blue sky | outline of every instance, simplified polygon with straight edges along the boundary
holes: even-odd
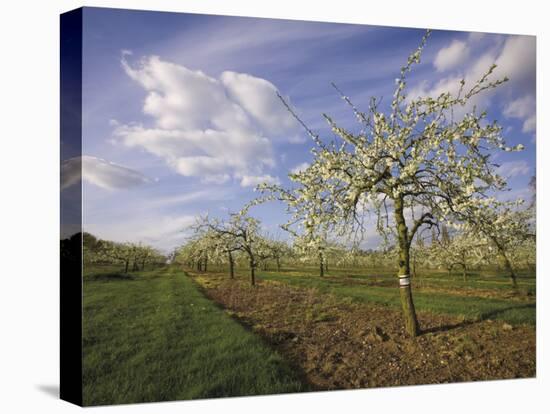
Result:
[[[365,107],[371,96],[383,97],[390,102],[395,79],[408,54],[417,47],[425,30],[296,21],[88,8],[84,12],[83,133],[84,229],[103,238],[120,241],[143,241],[167,251],[182,243],[186,228],[197,214],[224,215],[239,208],[254,196],[253,186],[261,180],[288,183],[287,172],[309,161],[312,143],[276,98],[275,90],[285,96],[310,128],[331,139],[321,114],[326,113],[351,130],[358,128],[351,113],[330,85],[333,81],[360,107]],[[443,31],[433,31],[421,61],[409,78],[410,94],[431,94],[456,87],[460,78],[475,79],[491,64],[497,62],[496,76],[508,76],[511,81],[475,102],[503,125],[509,144],[525,144],[522,153],[500,153],[496,159],[512,190],[506,197],[530,197],[527,183],[535,171],[535,37]],[[271,234],[284,237],[278,225],[286,221],[281,205],[271,204],[253,210]],[[372,248],[379,241],[374,235],[366,244]]]

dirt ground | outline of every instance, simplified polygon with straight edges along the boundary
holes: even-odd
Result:
[[[275,282],[261,282],[255,288],[240,280],[229,281],[226,275],[201,275],[190,273],[203,289],[204,293],[242,323],[261,336],[275,348],[301,372],[305,380],[316,390],[343,389],[484,380],[535,377],[536,341],[535,330],[528,326],[514,326],[498,321],[469,322],[448,316],[420,313],[418,317],[423,334],[412,340],[405,333],[400,312],[389,307],[354,303],[323,294],[313,289],[302,289]]]

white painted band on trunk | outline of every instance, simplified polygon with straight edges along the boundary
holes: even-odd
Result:
[[[409,275],[399,275],[399,284],[400,288],[409,286],[410,284],[410,279]]]

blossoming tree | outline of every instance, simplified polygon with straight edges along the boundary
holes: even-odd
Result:
[[[166,257],[152,247],[138,243],[118,243],[111,241],[98,239],[88,233],[84,233],[83,236],[84,241],[83,246],[84,258],[87,263],[102,264],[122,264],[124,267],[124,273],[128,273],[130,270],[135,271],[144,270],[147,264],[159,265],[166,262]]]
[[[208,217],[198,218],[196,225],[191,227],[194,232],[193,236],[187,243],[180,247],[178,254],[178,259],[192,268],[195,262],[199,271],[207,271],[206,260],[208,259],[215,264],[227,264],[230,278],[234,280],[235,274],[235,255],[240,249],[240,245],[236,239],[228,234],[221,234],[209,227]]]
[[[464,222],[457,226],[463,230],[475,235],[485,241],[486,245],[494,249],[495,255],[502,261],[514,288],[517,288],[517,278],[513,263],[516,254],[524,250],[526,245],[530,247],[534,253],[535,249],[534,208],[521,209],[522,200],[511,202],[500,202],[491,198],[482,206],[471,204],[465,210],[457,212]]]
[[[222,241],[225,246],[233,251],[239,251],[246,255],[248,259],[250,271],[250,282],[253,287],[256,282],[255,272],[259,262],[263,260],[267,259],[270,250],[264,237],[261,235],[260,222],[256,219],[247,214],[249,209],[245,208],[237,213],[231,214],[229,220],[226,221],[215,218],[209,218],[208,216],[201,218],[196,228],[201,229],[213,235],[214,238]]]
[[[280,240],[270,239],[269,237],[265,237],[263,245],[264,245],[264,250],[263,254],[265,255],[266,259],[271,259],[275,261],[277,271],[281,271],[281,264],[282,260],[292,257],[293,253],[292,248],[285,242]]]
[[[495,122],[486,122],[487,113],[470,107],[472,98],[485,91],[497,87],[508,79],[491,80],[495,64],[477,81],[467,87],[464,79],[459,83],[457,93],[443,93],[436,97],[406,97],[407,75],[415,64],[420,62],[421,53],[429,35],[429,31],[400,72],[391,104],[383,111],[380,100],[372,98],[367,112],[362,112],[337,87],[333,85],[353,111],[361,126],[361,131],[353,133],[340,126],[328,115],[323,114],[336,137],[327,143],[311,130],[295,115],[313,139],[315,146],[312,150],[314,160],[307,168],[295,174],[288,174],[295,185],[289,189],[266,183],[259,186],[265,198],[275,198],[285,201],[292,216],[287,226],[298,226],[306,235],[328,231],[337,234],[363,234],[366,213],[375,211],[378,217],[377,229],[383,234],[395,238],[398,249],[397,262],[401,303],[407,332],[413,337],[419,333],[410,280],[410,252],[412,239],[422,226],[434,226],[441,222],[455,220],[458,216],[454,213],[461,212],[461,219],[468,220],[468,206],[485,206],[489,197],[506,186],[505,180],[496,173],[491,157],[495,150],[514,151],[522,147],[507,147],[501,134],[502,128]],[[295,114],[287,103],[283,101],[291,113]]]
[[[436,240],[430,247],[426,254],[432,263],[436,264],[446,269],[450,275],[455,266],[461,268],[463,280],[467,281],[467,273],[469,269],[482,263],[487,260],[487,255],[489,248],[487,241],[483,238],[471,232],[460,232],[452,237],[447,235],[447,239]]]

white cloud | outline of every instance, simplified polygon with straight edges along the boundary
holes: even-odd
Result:
[[[243,109],[228,98],[222,83],[216,79],[209,77],[201,71],[194,71],[180,65],[164,61],[155,55],[141,61],[137,69],[132,68],[123,58],[122,64],[127,74],[144,88],[148,93],[145,99],[143,109],[144,113],[153,116],[158,128],[169,129],[246,129],[250,129],[250,121]]]
[[[109,190],[125,189],[149,183],[149,179],[137,171],[131,169],[99,158],[85,155],[81,157],[76,157],[63,161],[61,168],[61,191],[75,184],[79,183],[81,179],[98,187]]]
[[[246,74],[224,71],[219,79],[211,77],[198,70],[191,70],[181,65],[164,61],[155,56],[143,59],[136,68],[129,65],[123,55],[122,64],[127,74],[144,88],[147,93],[143,107],[144,113],[153,117],[156,126],[148,128],[141,125],[120,125],[115,127],[114,133],[125,145],[142,149],[161,158],[175,171],[184,176],[200,177],[203,181],[211,183],[223,183],[232,177],[241,180],[246,176],[263,176],[266,169],[275,166],[272,148],[272,140],[285,138],[291,142],[297,129],[297,123],[276,96],[277,88],[269,81]]]
[[[431,83],[425,80],[421,82],[410,90],[407,95],[407,99],[411,100],[420,97],[430,96],[431,97],[436,97],[443,93],[449,92],[455,94],[459,91],[461,77],[447,77],[438,80],[433,83]]]
[[[509,179],[518,176],[526,175],[530,173],[530,168],[526,161],[520,160],[522,161],[514,161],[506,162],[501,165],[497,169],[497,173],[502,176]]]
[[[82,175],[82,162],[80,157],[75,157],[66,160],[62,162],[60,174],[61,174],[61,191],[62,191],[80,182]]]
[[[536,61],[536,42],[534,36],[509,36],[506,40],[501,51],[496,60],[497,68],[494,73],[498,77],[507,76],[511,82],[534,89],[535,85]]]
[[[435,80],[431,82],[424,81],[412,87],[407,95],[408,100],[423,96],[437,97],[440,93],[449,92],[455,96],[459,90],[461,78],[466,82],[465,91],[469,90],[487,71],[492,64],[497,64],[496,68],[491,76],[492,81],[506,77],[510,80],[500,88],[490,90],[471,98],[467,106],[455,109],[454,116],[461,116],[475,106],[481,111],[489,106],[490,101],[495,94],[499,94],[507,99],[528,94],[534,95],[535,83],[535,38],[531,36],[495,36],[492,46],[484,48],[482,53],[476,49],[476,43],[480,40],[478,36],[470,36],[466,42],[453,41],[439,52],[433,64],[440,70],[453,66],[450,63],[457,63],[478,51],[477,56],[473,59],[469,59],[463,69],[452,74]],[[524,131],[528,131],[534,127],[534,119],[530,119],[524,126]]]
[[[254,176],[244,175],[241,180],[240,185],[243,187],[254,187],[262,183],[276,184],[280,184],[279,178],[268,175]]]
[[[264,79],[259,78],[246,74],[226,71],[222,73],[220,78],[227,90],[229,96],[250,114],[263,130],[273,134],[279,135],[293,130],[297,125],[296,121],[288,111],[277,96],[277,89],[273,84]]]
[[[536,129],[536,115],[533,115],[524,121],[522,128],[522,132],[534,132]],[[533,134],[533,139],[535,138],[535,134]]]
[[[301,172],[305,170],[309,167],[309,163],[305,162],[304,162],[297,165],[293,168],[291,169],[291,173],[296,174]]]
[[[506,105],[503,112],[506,117],[516,118],[524,121],[522,128],[523,132],[531,132],[536,130],[536,104],[534,96],[530,95],[526,95],[511,102]]]
[[[114,134],[119,137],[126,146],[140,148],[163,159],[172,169],[182,175],[199,177],[209,182],[224,181],[231,174],[236,177],[249,173],[260,174],[266,167],[271,168],[276,164],[273,158],[271,144],[268,138],[251,134],[241,131],[221,131],[209,129],[205,130],[171,130],[152,128],[147,129],[141,126],[122,126],[115,129]]]
[[[450,45],[441,49],[437,54],[434,61],[434,65],[439,72],[445,71],[455,67],[463,63],[467,58],[469,54],[469,48],[466,42],[454,40]]]
[[[460,88],[460,83],[464,78],[466,91],[473,86],[475,82],[481,78],[495,61],[496,57],[490,51],[480,56],[472,62],[468,62],[467,69],[441,78],[437,78],[433,82],[423,81],[411,89],[407,96],[408,100],[426,96],[437,97],[441,94],[448,92],[456,96]],[[460,116],[472,109],[474,105],[484,108],[488,103],[488,94],[482,94],[471,97],[470,104],[461,108],[455,107],[455,115]]]

